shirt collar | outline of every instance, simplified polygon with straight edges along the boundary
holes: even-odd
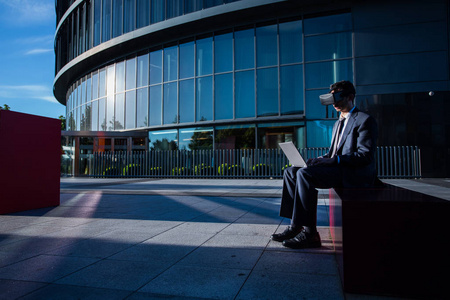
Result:
[[[343,119],[348,119],[349,118],[351,114],[354,110],[356,107],[357,106],[353,106],[353,108],[347,113],[346,117],[341,117],[343,118],[340,117],[339,119],[345,118]]]

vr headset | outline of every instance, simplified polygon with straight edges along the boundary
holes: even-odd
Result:
[[[324,105],[331,105],[336,103],[342,100],[342,98],[346,95],[342,95],[344,91],[340,91],[340,92],[329,93],[325,94],[319,96],[321,104]]]

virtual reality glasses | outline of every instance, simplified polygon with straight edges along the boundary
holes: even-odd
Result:
[[[344,92],[340,91],[342,92],[337,92],[325,94],[319,96],[321,104],[324,105],[331,105],[336,103],[342,100],[344,96],[341,94]]]

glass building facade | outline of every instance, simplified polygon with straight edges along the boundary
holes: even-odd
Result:
[[[55,97],[67,107],[67,131],[90,136],[88,151],[112,151],[123,148],[127,150],[268,149],[278,148],[278,142],[293,141],[299,147],[328,147],[331,139],[331,129],[337,117],[333,107],[323,107],[318,100],[319,95],[327,92],[331,83],[341,80],[349,80],[355,83],[358,95],[356,104],[376,117],[380,125],[380,145],[421,145],[420,139],[393,119],[391,109],[394,102],[400,110],[412,112],[408,98],[422,99],[448,106],[445,98],[449,89],[447,14],[449,10],[446,1],[438,1],[433,5],[426,5],[417,0],[407,4],[371,1],[364,4],[337,4],[305,5],[303,1],[205,0],[74,0],[56,1],[57,29],[55,37],[56,75],[54,86]],[[446,121],[430,122],[430,130],[438,130],[443,137],[432,142],[446,151],[443,140],[448,133]],[[115,136],[119,144],[114,146],[115,140],[109,141],[110,147],[99,147],[101,139],[108,135]],[[435,91],[431,100],[428,91]],[[390,136],[394,131],[397,138]],[[382,7],[387,13],[380,13]]]

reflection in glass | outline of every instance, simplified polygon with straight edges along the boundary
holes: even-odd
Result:
[[[97,99],[99,96],[99,79],[98,74],[96,71],[92,76],[92,99]]]
[[[215,149],[255,149],[255,125],[241,125],[236,126],[230,125],[232,126],[220,126],[216,127],[215,136]]]
[[[329,92],[329,89],[322,89],[316,90],[306,91],[306,116],[310,119],[316,119],[330,118],[335,117],[335,111],[332,105],[326,106],[321,105],[319,98],[319,95],[324,94]]]
[[[281,113],[282,115],[297,114],[303,113],[303,78],[302,65],[293,65],[289,66],[284,66],[280,68],[280,85]]]
[[[180,45],[179,47],[180,55],[180,79],[194,77],[195,65],[195,50],[194,46],[195,46],[194,42],[188,42],[190,43],[185,43]]]
[[[342,32],[344,33],[339,33],[306,37],[305,38],[305,61],[312,61],[332,59],[346,58],[352,56],[352,49],[351,32]]]
[[[123,92],[125,88],[125,62],[123,61],[116,64],[115,84],[116,92]],[[109,77],[110,76],[109,69],[108,70],[108,94],[110,94],[110,89],[111,87],[109,85],[111,81]]]
[[[214,61],[215,63],[214,68],[214,72],[217,73],[232,71],[233,67],[233,37],[232,33],[225,34],[214,36]]]
[[[122,5],[122,1],[113,1],[113,13],[112,17],[113,17],[112,23],[113,29],[112,38],[116,37],[122,34],[123,22],[123,16],[122,11],[123,7]]]
[[[177,150],[178,148],[178,137],[177,130],[167,130],[163,131],[150,131],[149,134],[149,149],[152,150],[157,150],[161,151],[168,150]]]
[[[238,118],[255,117],[255,104],[254,71],[247,71],[243,72],[239,72],[235,73],[235,117]]]
[[[92,95],[91,80],[91,76],[89,75],[87,76],[86,85],[86,102],[90,102],[92,99]]]
[[[258,67],[267,66],[273,66],[278,64],[277,47],[278,42],[277,39],[277,25],[269,25],[271,26],[260,27],[256,28],[256,51],[257,65]]]
[[[235,69],[238,70],[253,68],[254,66],[254,32],[253,28],[248,30],[244,30],[235,32]]]
[[[150,2],[147,0],[137,0],[137,28],[138,28],[144,27],[150,24]]]
[[[213,145],[213,129],[210,127],[206,128],[187,128],[179,130],[179,150],[203,150],[212,149]]]
[[[164,112],[163,123],[166,124],[174,124],[178,123],[177,102],[177,84],[178,83],[174,82],[172,83],[164,84],[164,105],[163,114]]]
[[[155,86],[151,86],[150,89],[150,95],[149,93],[150,101],[149,114],[150,122],[149,126],[156,125],[161,125],[162,123],[162,96],[161,85],[157,85]]]
[[[133,58],[126,61],[126,90],[133,89],[137,88],[136,87],[136,60],[137,59]]]
[[[183,14],[183,4],[184,0],[170,0],[172,1],[167,1],[167,6],[166,17],[167,19],[179,16]]]
[[[107,67],[107,95],[113,95],[115,91],[115,69],[114,65],[111,65]]]
[[[123,93],[119,93],[121,94],[116,94],[115,101],[115,112],[114,116],[110,119],[110,130],[120,130],[124,129],[125,119],[124,113],[125,111],[125,94]],[[108,100],[109,102],[109,98],[108,96]]]
[[[340,60],[338,61],[305,64],[305,79],[306,89],[317,88],[325,88],[329,87],[333,83],[342,80],[352,80],[353,76],[352,65],[352,60]]]
[[[136,126],[137,128],[142,127],[147,127],[148,125],[148,88],[137,89],[137,109],[136,107],[137,112],[136,121],[137,125]]]
[[[146,53],[145,55],[139,56],[137,59],[137,87],[140,87],[147,86],[149,81],[148,80],[149,69],[148,71],[149,63],[149,57]]]
[[[112,0],[102,0],[102,29],[101,38],[102,42],[105,42],[111,39],[111,6]]]
[[[194,79],[180,81],[180,109],[180,123],[193,122],[195,121],[195,98]]]
[[[125,128],[128,129],[132,129],[136,127],[136,92],[137,91],[134,90],[126,92],[125,107],[126,116],[125,119]]]
[[[279,123],[263,124],[258,126],[258,148],[267,149],[275,149],[280,148],[278,144],[282,142],[292,142],[299,148],[304,146],[304,123],[303,122],[299,123]]]
[[[99,106],[99,130],[104,131],[108,130],[107,129],[106,112],[106,98],[102,98],[98,100]]]
[[[308,147],[329,147],[331,140],[332,130],[335,120],[319,120],[315,121],[310,121],[306,122],[307,130],[307,143]]]
[[[343,31],[347,31],[352,30],[352,26],[351,13],[344,13],[346,14],[333,15],[315,18],[305,19],[304,22],[304,35],[312,34],[325,33]]]
[[[162,81],[162,50],[157,50],[159,51],[154,51],[150,53],[150,84],[154,84],[161,83]]]
[[[151,24],[162,21],[164,20],[165,8],[165,0],[151,0],[151,11],[150,9],[151,15]]]
[[[92,104],[92,113],[91,126],[91,130],[94,131],[98,131],[98,106],[99,102],[97,101],[93,101]]]
[[[184,2],[185,5],[184,9],[185,13],[189,13],[197,11],[203,9],[203,0],[185,0]]]
[[[135,23],[136,19],[135,14],[136,13],[135,8],[135,0],[124,0],[124,33],[126,33],[134,30],[135,28]]]
[[[178,64],[178,49],[177,45],[172,47],[164,49],[164,82],[170,81],[177,80]]]
[[[269,116],[278,115],[278,68],[266,68],[257,70],[257,112],[258,116]]]
[[[93,40],[94,46],[96,46],[100,44],[100,36],[101,28],[100,24],[101,14],[101,0],[91,0],[93,1],[94,13],[94,33]]]
[[[212,37],[208,38],[202,39],[196,42],[197,47],[196,51],[197,59],[196,58],[197,63],[196,68],[197,66],[197,76],[200,76],[212,74]]]
[[[295,21],[293,22],[288,22],[279,24],[280,55],[280,63],[283,64],[294,63],[302,61],[302,21]]]
[[[205,121],[213,119],[212,99],[213,95],[212,88],[212,76],[205,77],[197,78],[196,97],[197,100],[196,105],[196,121]]]
[[[101,69],[99,75],[99,97],[103,97],[106,96],[106,69]]]
[[[233,76],[231,72],[227,74],[215,75],[215,86],[214,90],[215,100],[215,104],[214,108],[215,112],[215,120],[224,119],[233,119]]]

